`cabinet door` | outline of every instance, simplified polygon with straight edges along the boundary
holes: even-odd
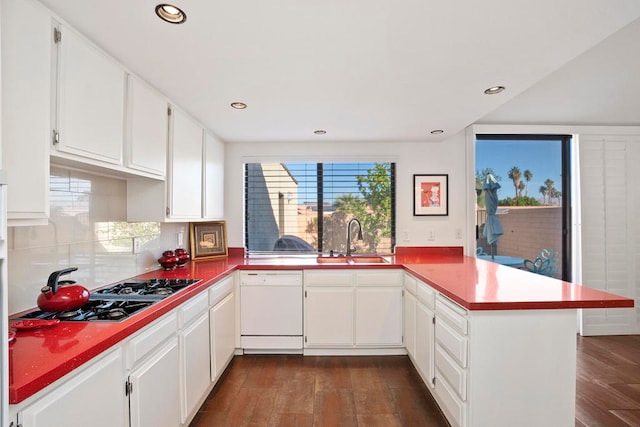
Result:
[[[172,124],[170,144],[170,167],[168,184],[169,208],[168,216],[171,218],[198,219],[202,217],[202,183],[203,129],[187,115],[180,110],[172,107]]]
[[[356,345],[402,346],[402,332],[403,314],[402,287],[364,287],[356,289],[356,310],[355,314],[356,334]]]
[[[210,383],[210,348],[209,339],[210,335],[209,326],[208,311],[190,325],[180,335],[180,349],[181,361],[180,365],[182,370],[181,400],[182,404],[182,423],[185,423],[195,410],[197,410],[197,406],[205,396]]]
[[[93,363],[87,368],[76,373],[68,374],[73,377],[36,402],[18,413],[19,424],[24,427],[57,427],[61,426],[78,427],[89,425],[98,427],[102,426],[107,427],[128,425],[126,410],[126,402],[122,350],[118,348]],[[158,426],[162,424],[146,424]]]
[[[124,134],[124,114],[125,74],[123,68],[69,28],[60,25],[61,36],[58,53],[57,119],[59,135],[57,150],[114,164],[122,164],[122,158]]]
[[[435,313],[421,303],[417,303],[416,308],[416,325],[415,329],[416,337],[416,347],[414,360],[421,375],[430,388],[433,388],[433,380],[435,376],[434,358],[435,344],[434,323]]]
[[[305,318],[305,346],[352,346],[354,342],[354,288],[328,287],[310,287],[305,290],[305,308],[304,312]]]
[[[235,348],[235,294],[232,293],[227,296],[210,310],[211,356],[211,380],[216,381],[222,373],[233,356]]]
[[[208,219],[220,219],[224,218],[224,144],[206,131],[204,137],[204,163],[203,196],[203,210],[202,217]]]
[[[3,165],[11,189],[8,193],[7,214],[9,220],[39,219],[45,222],[49,215],[49,145],[51,141],[51,45],[52,41],[51,18],[48,12],[38,3],[28,0],[3,0],[1,17],[2,107],[2,137]]]
[[[128,79],[128,94],[127,99],[128,111],[126,151],[125,161],[127,167],[162,176],[166,175],[166,166],[168,135],[168,116],[167,111],[168,105],[164,97],[137,78],[130,75]]]
[[[405,346],[410,357],[415,361],[416,351],[416,311],[417,301],[414,295],[405,290],[404,295],[404,329],[403,336]]]
[[[180,411],[179,372],[178,368],[179,358],[177,341],[175,337],[163,347],[153,355],[151,359],[132,372],[129,378],[132,388],[130,396],[130,418],[132,427],[145,427],[149,426],[168,427],[174,427],[180,424]],[[85,426],[88,420],[100,419],[103,411],[96,411],[92,417],[83,420]],[[110,424],[114,426],[127,424]]]

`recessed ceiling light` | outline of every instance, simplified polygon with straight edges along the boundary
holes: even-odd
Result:
[[[245,103],[239,102],[233,102],[230,104],[232,108],[237,109],[243,109],[247,108],[247,105]]]
[[[438,134],[443,134],[444,132],[444,130],[440,129],[436,129],[431,131],[430,132],[430,133],[435,135]]]
[[[181,24],[185,22],[187,17],[185,13],[179,8],[173,5],[169,4],[158,4],[155,9],[155,14],[163,20],[169,23],[176,24]]]
[[[485,94],[489,94],[489,95],[493,94],[497,94],[502,92],[506,89],[505,88],[504,86],[495,86],[489,88],[484,91]]]
[[[319,135],[323,135],[327,133],[327,131],[325,130],[315,130],[314,133],[315,134]]]

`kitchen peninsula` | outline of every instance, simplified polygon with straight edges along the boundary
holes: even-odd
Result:
[[[11,375],[10,394],[12,419],[31,404],[43,399],[84,364],[115,347],[138,331],[162,322],[177,309],[196,300],[205,290],[235,274],[236,270],[301,270],[305,272],[358,272],[380,270],[401,271],[404,277],[403,342],[399,349],[407,352],[451,424],[465,426],[510,425],[509,420],[519,419],[527,425],[574,425],[575,408],[576,310],[582,308],[633,307],[633,300],[465,256],[460,248],[397,248],[397,254],[384,263],[341,264],[337,263],[319,263],[317,257],[245,257],[242,251],[231,251],[231,257],[220,260],[191,262],[181,269],[151,272],[139,277],[196,278],[202,281],[120,323],[67,323],[35,331],[20,331],[15,342],[11,344]],[[424,355],[415,342],[427,338],[427,351]],[[420,307],[433,317],[417,316]],[[357,349],[343,348],[344,354],[356,354]]]

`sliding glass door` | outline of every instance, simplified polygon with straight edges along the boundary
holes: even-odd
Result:
[[[570,280],[571,253],[570,168],[570,135],[477,135],[475,151],[476,183],[476,240],[478,255],[483,258],[565,280]]]

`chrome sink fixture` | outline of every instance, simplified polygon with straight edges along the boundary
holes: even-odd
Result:
[[[346,251],[346,255],[348,258],[351,254],[352,250],[351,244],[352,246],[351,237],[351,232],[352,224],[355,222],[358,226],[358,232],[357,239],[359,240],[363,240],[362,230],[362,226],[360,222],[357,218],[352,218],[349,222],[347,228],[347,239],[346,244],[347,248]]]

